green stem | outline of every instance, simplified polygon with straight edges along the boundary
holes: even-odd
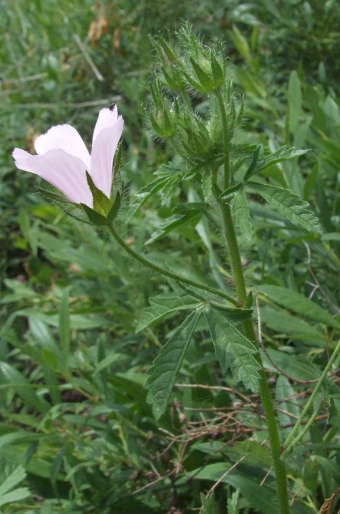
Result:
[[[238,302],[233,298],[225,293],[213,288],[183,277],[165,269],[153,263],[136,252],[122,239],[114,227],[108,223],[107,227],[114,238],[123,249],[131,256],[142,264],[159,273],[175,280],[192,286],[205,291],[219,296],[227,300],[234,305],[238,307]]]
[[[251,320],[243,321],[243,326],[246,337],[258,347],[257,360],[260,366],[260,395],[266,421],[274,470],[276,478],[276,486],[279,505],[279,514],[289,514],[290,510],[287,483],[287,477],[285,464],[281,457],[281,444],[278,425],[268,383],[266,377],[256,335]],[[240,254],[232,215],[230,205],[218,200],[219,192],[219,188],[214,175],[214,195],[220,207],[223,219],[223,225],[226,242],[230,257],[230,261],[234,279],[237,297],[240,304],[244,305],[247,295],[244,276]],[[224,167],[224,189],[229,188],[230,178],[230,167],[229,136],[226,112],[222,97],[220,91],[216,92],[219,103],[223,128],[224,154],[225,158]]]
[[[229,137],[229,133],[227,116],[223,99],[220,89],[215,92],[219,105],[221,117],[223,132],[224,156],[224,190],[228,189],[230,184],[230,160]]]
[[[241,305],[245,303],[247,295],[241,259],[235,230],[231,210],[229,204],[220,203],[220,207],[222,212],[224,232],[229,252],[232,271],[235,283],[236,292],[238,300]]]
[[[300,427],[304,419],[310,408],[311,408],[316,397],[321,388],[321,387],[337,356],[340,351],[340,340],[339,340],[336,347],[319,380],[300,415],[295,425],[287,439],[284,444],[285,448],[284,452],[288,454],[291,449],[295,447],[298,442],[303,438],[305,434],[308,430],[311,425],[310,420],[308,422],[306,426],[302,432],[297,435]],[[317,416],[318,412],[318,408],[314,413],[313,418]]]

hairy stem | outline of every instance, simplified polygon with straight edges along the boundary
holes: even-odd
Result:
[[[220,111],[223,130],[224,157],[224,190],[228,189],[230,184],[230,159],[229,138],[229,134],[228,121],[225,107],[222,95],[220,89],[215,92],[219,105]]]
[[[116,230],[112,225],[108,223],[107,227],[111,234],[121,247],[131,256],[142,264],[148,267],[154,271],[159,273],[165,276],[173,279],[182,283],[190,285],[197,288],[216,295],[227,300],[234,305],[238,307],[238,302],[232,297],[218,290],[203,284],[194,281],[186,278],[163,268],[155,264],[142,256],[133,250],[120,236]]]
[[[258,348],[257,359],[260,366],[260,395],[266,421],[274,470],[275,470],[277,495],[279,503],[279,514],[289,514],[290,510],[287,483],[287,477],[285,464],[281,458],[281,444],[278,426],[268,384],[265,373],[258,343],[252,323],[249,319],[243,322],[244,333],[249,340],[255,343]],[[244,276],[237,238],[230,206],[222,200],[218,200],[219,194],[219,188],[217,184],[215,174],[214,195],[220,207],[223,219],[223,225],[226,242],[229,253],[231,266],[238,300],[241,305],[244,305],[247,295]],[[230,182],[230,160],[229,139],[227,115],[220,91],[216,93],[219,103],[223,128],[224,154],[224,189],[228,189]]]

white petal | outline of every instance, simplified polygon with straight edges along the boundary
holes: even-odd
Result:
[[[115,124],[106,128],[102,129],[95,139],[92,149],[91,158],[91,176],[95,185],[108,197],[110,197],[113,174],[112,168],[114,155],[124,127],[124,122],[121,116],[119,116]]]
[[[13,157],[16,165],[19,169],[33,173],[39,176],[47,181],[62,192],[71,202],[78,203],[84,203],[92,208],[93,202],[92,195],[87,183],[85,171],[85,165],[83,161],[73,155],[68,154],[63,150],[52,150],[42,155],[32,155],[23,150],[16,148],[13,153]]]
[[[85,163],[87,171],[89,171],[90,161],[90,155],[81,137],[76,129],[69,125],[65,124],[52,127],[48,132],[40,136],[36,139],[34,144],[36,152],[40,155],[42,155],[49,151],[58,149],[63,150],[69,154],[81,159]]]
[[[103,129],[108,128],[112,126],[117,122],[118,118],[118,114],[117,105],[112,108],[105,108],[100,110],[93,134],[92,145],[93,146],[96,138]]]

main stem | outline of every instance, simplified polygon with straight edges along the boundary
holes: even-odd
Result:
[[[275,470],[277,493],[279,504],[279,514],[290,514],[286,469],[285,464],[281,458],[281,442],[275,413],[271,397],[255,332],[251,320],[243,321],[243,326],[245,334],[248,339],[256,344],[258,348],[257,359],[260,366],[260,395],[267,426],[274,470]],[[223,225],[226,242],[229,251],[231,266],[236,288],[237,297],[240,304],[244,306],[247,296],[244,275],[242,265],[234,224],[230,206],[218,200],[218,194],[214,195],[219,204],[223,219]],[[230,181],[230,161],[229,138],[226,111],[221,94],[218,91],[217,96],[220,108],[224,135],[224,152],[225,156],[224,177],[224,188],[228,189]],[[215,191],[219,187],[215,184]]]

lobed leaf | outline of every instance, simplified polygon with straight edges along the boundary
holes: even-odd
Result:
[[[160,228],[153,232],[150,237],[145,243],[146,246],[152,243],[181,226],[200,217],[201,215],[201,210],[195,210],[182,215],[174,215],[169,217],[165,222],[161,224]]]
[[[214,311],[210,311],[207,315],[208,325],[215,348],[216,354],[224,370],[230,368],[236,382],[242,381],[245,387],[255,392],[259,390],[259,381],[260,377],[259,373],[260,365],[254,356],[258,351],[254,343],[250,341],[240,332],[222,315]]]
[[[321,233],[321,229],[318,218],[316,216],[310,208],[308,203],[302,200],[295,194],[285,189],[274,186],[250,182],[246,184],[258,193],[273,207],[281,214],[287,218],[293,224],[302,226],[304,228],[309,231]]]
[[[150,306],[143,309],[136,328],[137,333],[143,330],[153,323],[160,321],[170,314],[174,313],[181,310],[192,309],[198,307],[202,302],[198,299],[186,294],[170,293],[165,293],[149,299]]]
[[[148,372],[149,376],[145,386],[148,390],[147,401],[152,407],[153,413],[157,421],[164,413],[178,372],[182,364],[186,352],[199,320],[203,309],[199,307],[189,315],[162,349],[156,358]]]
[[[260,159],[261,152],[263,149],[261,145],[259,145],[254,152],[253,157],[252,163],[245,176],[245,180],[248,180],[251,176],[264,170],[274,165],[294,158],[303,155],[309,151],[309,149],[305,150],[300,150],[293,147],[288,149],[287,146],[283,146],[275,152]]]
[[[232,208],[235,219],[236,226],[240,232],[245,236],[248,241],[250,241],[252,237],[252,226],[250,222],[250,215],[246,195],[243,188],[235,194],[233,201]]]

